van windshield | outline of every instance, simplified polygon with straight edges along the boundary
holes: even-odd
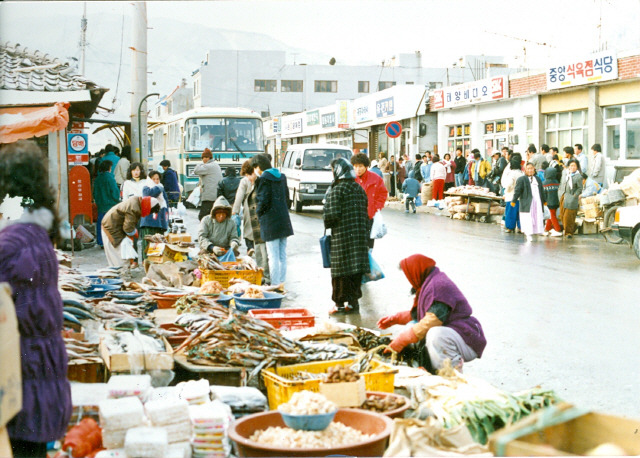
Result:
[[[302,164],[302,170],[331,170],[330,164],[333,159],[343,157],[349,161],[353,153],[349,150],[337,149],[307,149],[304,153]]]

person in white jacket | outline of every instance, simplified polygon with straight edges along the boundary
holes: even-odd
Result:
[[[444,197],[443,193],[446,176],[446,169],[444,164],[440,160],[439,156],[436,154],[433,158],[433,163],[430,170],[430,177],[433,184],[433,199],[438,200],[442,200]]]
[[[136,162],[131,164],[127,172],[126,180],[122,185],[121,192],[122,190],[122,200],[125,201],[131,197],[143,197],[143,188],[145,184],[147,176],[144,167],[141,163]]]

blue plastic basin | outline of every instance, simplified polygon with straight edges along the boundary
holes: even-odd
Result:
[[[296,430],[319,431],[325,430],[333,420],[336,414],[337,410],[329,413],[309,415],[296,415],[280,412],[281,415],[285,424],[289,427]]]
[[[89,277],[92,285],[120,285],[124,284],[122,279],[114,278],[105,278],[93,277]]]
[[[121,285],[104,285],[93,285],[85,291],[79,291],[79,293],[86,297],[97,298],[105,296],[107,292],[112,291],[119,290]]]
[[[277,309],[281,307],[281,302],[284,297],[283,295],[271,292],[264,292],[265,298],[245,298],[241,297],[243,293],[234,293],[234,298],[236,309],[243,312],[246,312],[252,309]]]
[[[231,300],[232,298],[233,297],[222,293],[214,299],[219,304],[223,306],[228,308]]]

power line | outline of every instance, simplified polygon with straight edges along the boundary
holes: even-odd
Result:
[[[120,79],[122,64],[123,49],[124,29],[124,21],[125,17],[124,6],[123,8],[122,20],[121,29],[121,36],[120,53],[118,73],[115,92],[114,97],[112,101],[112,110],[114,106],[118,96],[119,83]]]

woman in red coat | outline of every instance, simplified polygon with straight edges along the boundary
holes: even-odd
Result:
[[[370,232],[373,222],[373,218],[377,211],[381,210],[384,206],[388,196],[388,192],[382,179],[377,175],[368,171],[368,166],[370,165],[370,161],[367,155],[363,153],[359,153],[352,156],[351,161],[354,167],[356,174],[356,181],[364,189],[368,199],[368,212],[369,222],[368,226]],[[369,247],[373,249],[374,243],[374,239],[369,238]]]

